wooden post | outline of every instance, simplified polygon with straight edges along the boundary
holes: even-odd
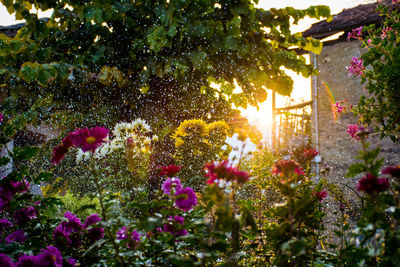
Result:
[[[276,105],[275,107],[276,101],[276,95],[275,91],[272,91],[272,128],[271,141],[272,149],[274,150],[276,146]]]

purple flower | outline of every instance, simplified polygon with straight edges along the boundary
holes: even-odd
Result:
[[[4,119],[4,115],[0,112],[0,125],[1,125]]]
[[[47,246],[47,248],[45,249],[41,249],[42,253],[38,254],[35,259],[36,266],[47,266],[62,267],[63,261],[63,259],[61,253],[56,247],[52,246]]]
[[[71,239],[69,237],[69,232],[61,225],[59,225],[54,229],[53,234],[53,238],[55,242],[56,242],[58,246],[62,246],[63,242],[65,245],[65,241],[69,246],[72,242]]]
[[[88,234],[87,235],[89,239],[95,241],[103,238],[104,236],[104,228],[99,227],[95,227],[88,230]]]
[[[93,214],[89,215],[86,219],[84,226],[84,228],[86,228],[91,225],[96,224],[96,223],[101,221],[101,218],[96,214]]]
[[[120,228],[117,233],[116,236],[117,234],[117,239],[119,240],[123,240],[127,238],[127,228],[125,225],[124,227]]]
[[[66,231],[71,232],[75,232],[81,230],[82,230],[82,224],[79,218],[77,218],[77,216],[69,211],[68,211],[64,213],[64,217],[68,219],[68,222],[65,221],[61,222],[61,224],[64,228],[65,226]]]
[[[0,219],[0,233],[4,230],[12,226],[12,222],[7,219]]]
[[[36,212],[33,206],[29,206],[18,210],[14,213],[14,218],[17,222],[19,224],[24,224],[37,217]]]
[[[365,68],[363,65],[363,60],[360,58],[353,57],[351,63],[351,67],[346,67],[347,71],[348,69],[349,75],[353,75],[360,76],[362,75]]]
[[[30,188],[30,184],[26,181],[22,182],[18,182],[12,181],[10,183],[13,188],[15,193],[23,193],[28,191],[26,190]]]
[[[177,237],[182,236],[184,236],[188,234],[188,231],[185,229],[179,229],[181,228],[177,226],[180,225],[182,226],[184,223],[184,219],[182,216],[176,215],[176,216],[167,218],[169,222],[168,224],[164,224],[163,229],[164,232],[168,232]]]
[[[12,193],[7,186],[4,185],[0,187],[0,209],[2,209],[9,204],[9,203],[12,198]]]
[[[176,200],[175,203],[179,209],[183,210],[184,211],[188,211],[192,209],[193,207],[197,205],[197,197],[195,193],[192,188],[188,187],[181,189],[176,191],[175,196],[176,196]]]
[[[20,256],[16,264],[17,267],[33,267],[37,266],[36,261],[36,256],[25,255],[21,255],[23,256]]]
[[[77,262],[74,258],[70,258],[66,261],[64,258],[64,262],[63,267],[74,267],[76,266],[76,262]]]
[[[175,191],[182,189],[182,186],[179,178],[168,178],[162,185],[162,189],[164,193],[165,194],[169,195],[171,193],[171,189],[174,188]]]
[[[24,231],[22,230],[17,230],[6,237],[5,240],[7,244],[13,242],[23,243],[27,238]]]
[[[2,253],[0,253],[0,266],[5,267],[13,267],[14,265],[14,263],[12,262],[11,258],[6,255]]]
[[[140,238],[140,234],[135,230],[133,230],[131,234],[131,240],[136,244],[140,242],[141,241]]]

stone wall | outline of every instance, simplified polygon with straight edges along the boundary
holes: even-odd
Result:
[[[356,122],[352,114],[348,114],[335,122],[332,112],[331,105],[331,97],[323,83],[324,81],[330,88],[336,101],[345,100],[350,104],[357,104],[360,97],[364,91],[360,78],[354,76],[350,77],[346,68],[350,64],[352,57],[360,57],[363,49],[358,41],[353,41],[349,42],[341,42],[324,48],[321,54],[317,56],[317,64],[319,71],[319,76],[317,76],[318,106],[319,142],[320,154],[322,158],[321,168],[325,164],[331,167],[331,171],[329,176],[329,180],[336,183],[341,184],[349,182],[349,179],[345,177],[348,167],[353,163],[357,161],[356,157],[361,147],[359,143],[352,141],[347,132],[347,126]],[[369,137],[372,147],[380,147],[382,151],[381,156],[385,158],[385,165],[400,164],[400,144],[394,144],[388,139],[381,140],[376,136]],[[313,132],[315,141],[315,114],[313,114],[312,119]],[[313,90],[313,99],[315,99],[314,88]],[[353,188],[356,181],[352,183]]]

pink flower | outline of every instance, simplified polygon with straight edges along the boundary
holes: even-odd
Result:
[[[367,41],[368,44],[371,44],[372,42],[371,38],[370,40],[369,38]]]
[[[195,193],[192,188],[188,187],[181,189],[176,191],[175,195],[176,197],[175,203],[179,209],[183,210],[184,211],[188,211],[192,209],[193,207],[197,205],[197,197]]]
[[[366,193],[371,195],[376,193],[383,192],[389,189],[390,186],[389,181],[387,178],[378,178],[375,176],[371,174],[367,174],[366,176],[360,179],[357,186],[357,190],[359,191],[363,191]]]
[[[360,136],[359,138],[358,134],[359,133],[361,129],[359,128],[358,124],[353,124],[355,125],[349,125],[347,131],[350,136],[353,140],[360,140]]]
[[[163,166],[160,173],[161,176],[165,176],[172,177],[176,175],[182,168],[181,166],[173,165],[169,165],[167,166]]]
[[[362,75],[365,68],[363,65],[363,60],[360,58],[353,57],[351,62],[351,66],[346,68],[351,76],[352,75],[360,76]]]
[[[168,195],[171,193],[171,189],[173,189],[176,191],[182,189],[182,186],[179,178],[168,178],[162,185],[162,189],[164,194]]]
[[[388,33],[391,31],[393,31],[393,28],[389,27],[384,27],[382,30],[381,38],[382,40],[386,38]]]
[[[108,135],[109,130],[103,127],[97,126],[96,127],[89,129],[90,128],[77,129],[72,136],[72,141],[73,145],[81,148],[83,152],[90,151],[94,152],[96,149],[98,147],[104,142]]]
[[[362,38],[361,34],[362,35],[363,26],[361,26],[357,28],[352,30],[352,32],[349,32],[348,35],[347,39],[348,41],[352,38],[360,40]]]
[[[293,173],[300,174],[304,174],[299,164],[293,160],[289,159],[290,160],[281,160],[276,163],[273,167],[272,173],[277,175],[286,176],[287,176]]]
[[[216,181],[222,179],[222,180],[231,181],[235,181],[240,184],[247,182],[250,177],[250,175],[248,172],[239,170],[237,167],[233,166],[226,160],[222,161],[224,162],[218,163],[210,163],[205,166],[206,173],[204,177],[208,177],[207,184],[212,184]]]
[[[306,160],[311,160],[317,156],[318,155],[318,151],[315,151],[317,150],[310,148],[312,149],[304,149],[304,151],[302,155]]]
[[[323,191],[315,192],[313,193],[313,197],[314,196],[319,200],[317,201],[322,202],[324,198],[326,198],[328,196],[328,192],[325,190],[321,190]]]
[[[2,124],[4,117],[4,116],[0,111],[0,126]]]

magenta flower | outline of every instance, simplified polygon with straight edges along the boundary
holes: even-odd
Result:
[[[107,138],[109,130],[103,127],[97,126],[96,127],[89,129],[90,128],[77,129],[72,136],[72,141],[73,145],[81,148],[83,152],[90,151],[94,152],[98,146],[99,147],[102,143],[104,143],[106,138]]]
[[[173,165],[169,165],[167,166],[163,166],[161,169],[160,175],[162,176],[166,176],[171,177],[175,176],[182,168],[181,166]]]
[[[323,191],[315,192],[312,194],[317,198],[319,202],[322,202],[324,198],[326,198],[328,196],[328,192],[325,190],[321,190]]]
[[[0,253],[0,266],[5,267],[14,267],[14,263],[12,262],[11,258],[6,255],[2,253]]]
[[[9,228],[13,225],[12,222],[7,219],[0,219],[0,233],[4,230]]]
[[[86,219],[86,220],[84,224],[84,228],[86,228],[91,225],[96,224],[96,223],[101,221],[101,218],[96,214],[93,214],[89,215]]]
[[[0,112],[0,125],[1,125],[4,119],[4,117],[3,113]]]
[[[87,235],[89,239],[95,241],[103,238],[104,236],[104,228],[99,227],[95,227],[90,229],[89,228]]]
[[[355,125],[348,125],[348,127],[347,131],[350,136],[353,140],[360,140],[360,136],[359,138],[358,133],[359,133],[361,129],[358,124],[353,124]]]
[[[182,189],[182,186],[179,178],[168,178],[162,185],[162,189],[164,194],[168,195],[171,193],[171,189],[173,189],[176,191]]]
[[[386,26],[388,27],[384,27],[382,30],[381,38],[382,40],[386,38],[388,33],[391,31],[393,31],[393,28]]]
[[[197,205],[197,197],[195,193],[192,188],[188,187],[181,189],[176,191],[175,195],[176,197],[175,203],[179,209],[183,210],[184,211],[188,211],[192,209],[193,207]]]
[[[18,230],[8,235],[5,239],[5,241],[7,244],[13,242],[23,243],[27,238],[24,231],[22,230]]]
[[[360,58],[353,57],[351,63],[350,67],[346,67],[346,68],[351,76],[352,75],[360,76],[362,75],[365,68],[363,65],[363,60]]]
[[[382,170],[382,174],[388,174],[392,176],[392,177],[396,177],[396,178],[400,177],[400,165],[396,165],[398,166],[392,166],[386,167],[386,168]]]
[[[14,215],[14,219],[16,220],[18,224],[24,224],[28,222],[32,219],[36,218],[37,216],[36,212],[33,206],[29,206],[15,211]]]
[[[304,158],[309,161],[313,159],[318,155],[318,151],[314,149],[310,148],[311,149],[304,149],[304,151],[302,155],[303,157]]]
[[[59,225],[54,229],[53,234],[53,238],[57,245],[57,246],[62,247],[65,243],[65,241],[68,246],[71,245],[72,241],[69,237],[70,232],[67,231],[63,225]]]
[[[62,267],[63,263],[63,259],[61,253],[56,247],[52,246],[47,246],[46,249],[41,249],[42,253],[38,254],[35,259],[36,266],[47,266]]]
[[[214,182],[219,180],[234,181],[240,184],[247,182],[251,175],[247,172],[239,170],[237,167],[233,166],[226,160],[225,160],[220,163],[218,162],[214,163],[210,163],[205,166],[206,173],[204,176],[210,178],[207,180],[207,184],[213,184]]]
[[[349,32],[348,35],[347,39],[348,41],[352,38],[360,40],[362,38],[361,34],[362,35],[363,26],[361,26],[357,28],[352,30],[352,32]]]
[[[367,174],[366,176],[360,179],[358,183],[357,188],[358,191],[362,191],[370,195],[388,190],[390,186],[389,181],[387,178],[378,178],[375,176],[371,174]]]

